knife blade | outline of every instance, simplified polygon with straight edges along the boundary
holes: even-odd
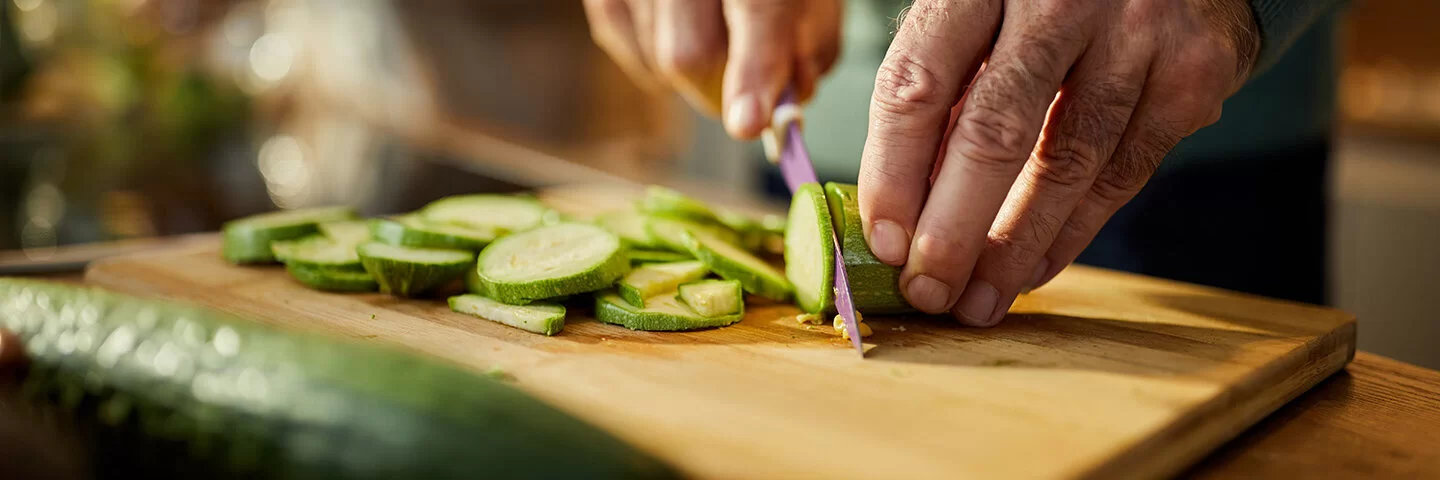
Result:
[[[801,108],[796,102],[793,88],[786,88],[776,108],[771,126],[764,135],[767,154],[778,166],[790,192],[794,194],[801,185],[808,183],[818,183],[819,179],[803,139],[802,130],[803,116]],[[863,358],[864,350],[847,275],[841,244],[836,233],[832,230],[835,263],[833,269],[835,306],[843,321],[855,349]],[[834,215],[842,212],[830,212]]]

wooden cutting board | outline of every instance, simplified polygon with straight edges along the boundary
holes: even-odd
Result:
[[[1347,313],[1090,268],[1071,267],[1050,285],[1019,299],[1003,325],[989,329],[963,328],[943,317],[866,318],[875,331],[863,360],[828,327],[804,327],[792,319],[798,310],[785,305],[751,306],[744,321],[732,327],[689,333],[634,332],[592,320],[587,307],[574,308],[562,334],[549,338],[450,312],[441,300],[402,300],[379,294],[329,294],[302,288],[277,267],[236,267],[220,260],[217,240],[178,249],[109,259],[91,265],[86,280],[115,290],[196,302],[276,324],[401,345],[480,369],[502,368],[522,388],[610,431],[701,478],[1153,478],[1174,474],[1290,399],[1342,368],[1354,355],[1356,321]],[[565,188],[541,192],[545,202],[581,217],[627,203],[633,190]]]

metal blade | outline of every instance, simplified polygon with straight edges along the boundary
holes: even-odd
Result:
[[[803,184],[813,182],[818,183],[818,177],[803,140],[800,126],[794,123],[790,123],[779,161],[779,168],[792,194]],[[864,351],[862,339],[858,326],[858,319],[853,303],[840,242],[836,234],[832,229],[832,243],[834,247],[834,287],[835,305],[839,314],[842,318],[853,345],[858,353],[863,357]],[[782,105],[793,102],[793,96],[788,90],[782,98]]]

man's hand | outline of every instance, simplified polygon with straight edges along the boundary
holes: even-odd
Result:
[[[1222,101],[1239,89],[1250,72],[1259,47],[1258,32],[1247,0],[917,0],[906,16],[877,76],[859,182],[859,204],[868,240],[878,259],[904,268],[899,285],[913,306],[928,313],[950,312],[965,325],[988,326],[998,323],[1020,292],[1044,284],[1078,256],[1112,214],[1135,195],[1178,140],[1219,119]]]
[[[584,0],[593,38],[632,78],[646,87],[666,87],[682,93],[692,105],[713,116],[722,113],[725,126],[733,138],[754,139],[770,122],[772,111],[783,89],[792,81],[802,102],[812,96],[817,79],[831,68],[839,52],[840,0]]]

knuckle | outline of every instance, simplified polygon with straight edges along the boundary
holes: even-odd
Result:
[[[921,62],[907,54],[900,53],[888,56],[878,70],[872,103],[878,110],[895,115],[908,115],[921,111],[947,107],[948,100],[937,77]]]
[[[1063,140],[1055,143],[1052,147],[1041,150],[1034,163],[1036,178],[1044,182],[1064,187],[1073,187],[1085,184],[1093,177],[1101,164],[1099,156],[1094,154],[1091,148],[1081,146],[1077,141]]]
[[[987,266],[1009,272],[1018,272],[1045,253],[1041,243],[1034,234],[1028,238],[1008,232],[992,232],[987,238]],[[1059,225],[1047,226],[1047,231],[1052,232],[1059,228]]]
[[[688,41],[686,42],[675,42],[675,46],[657,52],[656,59],[657,67],[661,72],[674,76],[694,76],[709,70],[719,57],[715,47],[700,41]]]
[[[1025,160],[1028,156],[1030,145],[1026,145],[1025,128],[1021,120],[1012,114],[976,104],[974,113],[961,115],[954,130],[953,135],[960,140],[958,153],[975,165],[982,167],[995,167],[1008,169]]]
[[[919,273],[933,274],[954,271],[966,254],[966,247],[960,240],[961,236],[956,232],[950,232],[945,229],[933,229],[919,235],[916,240],[915,249],[919,256],[916,266]]]

